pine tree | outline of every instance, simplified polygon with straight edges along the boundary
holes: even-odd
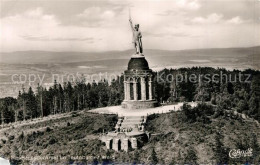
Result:
[[[39,104],[38,105],[39,113],[42,118],[43,116],[43,89],[41,86],[40,87],[38,82],[37,93],[37,99]]]
[[[36,117],[38,116],[37,111],[37,103],[36,98],[33,91],[31,87],[29,87],[27,95],[27,102],[26,106],[28,111],[26,115],[28,115],[31,119]]]
[[[5,122],[4,121],[4,103],[2,100],[0,103],[0,108],[1,122],[2,127],[3,126]]]
[[[25,117],[27,117],[26,113],[27,115],[26,106],[26,95],[24,86],[22,86],[22,90],[23,92],[21,98],[22,96],[22,100],[23,112],[23,120],[24,120],[28,119]]]
[[[15,105],[17,104],[17,100],[11,97],[7,97],[0,99],[0,110],[1,124],[13,122],[15,121]]]
[[[61,84],[57,85],[59,86],[58,89],[58,93],[59,107],[59,111],[61,114],[64,110],[63,109],[64,95],[64,92],[62,87]]]
[[[58,111],[57,99],[58,95],[58,85],[56,80],[54,80],[53,93],[53,114],[56,114]]]
[[[65,83],[64,86],[64,98],[65,96],[64,102],[65,110],[66,112],[70,112],[72,110],[73,98],[73,88],[71,82],[67,82],[69,83]]]

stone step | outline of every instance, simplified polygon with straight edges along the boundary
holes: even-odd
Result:
[[[132,125],[126,125],[119,128],[122,128],[120,129],[125,128],[138,128],[138,126]]]
[[[131,128],[133,132],[134,131],[139,131],[139,128],[137,127],[121,127],[121,130],[126,129],[126,130]]]
[[[126,119],[124,118],[133,119],[143,119],[145,117],[139,116],[125,116],[122,118]]]
[[[123,123],[122,122],[121,127],[126,126],[133,126],[137,125],[138,127],[138,124],[136,123]]]
[[[120,124],[122,125],[120,126],[127,125],[137,125],[142,123],[140,122],[136,123],[138,122],[125,122],[127,123],[124,122]]]
[[[123,120],[123,123],[130,122],[142,122],[144,120]]]
[[[125,116],[122,118],[120,118],[120,120],[123,119],[120,127],[122,129],[130,129],[131,127],[132,131],[136,131],[138,132],[142,122],[146,119],[146,117],[138,116]],[[120,123],[120,121],[117,122]]]
[[[125,122],[130,121],[143,121],[143,119],[124,119],[123,122],[124,122],[127,121]]]
[[[126,125],[121,127],[120,128],[120,129],[127,128],[138,128],[138,126],[132,125]]]
[[[142,122],[143,120],[138,119],[140,120],[132,120],[126,119],[128,120],[123,120],[123,122]]]

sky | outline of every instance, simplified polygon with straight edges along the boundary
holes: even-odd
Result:
[[[260,0],[148,0],[108,0],[104,1],[98,0],[13,0],[0,0],[0,52],[7,52],[32,50],[55,51],[93,51],[97,52],[102,51],[121,50],[134,49],[131,40],[132,34],[129,23],[129,12],[134,24],[138,23],[143,36],[142,40],[144,49],[156,49],[169,50],[192,49],[234,47],[247,47],[260,45]]]

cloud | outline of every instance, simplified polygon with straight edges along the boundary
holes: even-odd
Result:
[[[240,16],[236,16],[230,19],[224,19],[224,18],[223,14],[211,13],[213,14],[211,14],[206,17],[197,17],[192,19],[191,22],[195,23],[204,24],[209,24],[222,23],[223,25],[226,24],[238,24],[236,25],[240,24],[252,22],[251,20],[243,20]]]
[[[22,13],[7,17],[1,18],[1,26],[0,31],[1,35],[0,44],[2,48],[2,51],[27,50],[70,50],[75,48],[83,50],[87,44],[92,45],[95,43],[99,43],[102,39],[102,35],[97,32],[94,32],[98,29],[85,28],[87,27],[82,28],[70,26],[62,26],[56,16],[52,14],[46,14],[42,8],[38,7],[37,8],[30,10],[25,11]],[[82,43],[83,44],[77,44],[76,40]]]
[[[184,15],[188,12],[193,12],[199,9],[200,9],[201,6],[198,0],[177,0],[173,1],[169,1],[168,3],[165,3],[162,7],[161,4],[157,4],[160,9],[161,9],[160,12],[155,15],[157,15],[161,16],[178,15]],[[163,10],[165,11],[162,11]]]
[[[31,28],[39,30],[42,26],[45,27],[57,26],[59,23],[59,22],[54,15],[48,14],[44,14],[43,9],[39,7],[35,8],[37,9],[29,10],[23,13],[10,16],[1,19],[1,21],[3,26],[14,25],[13,29],[14,28],[18,30],[23,27],[28,27],[26,28],[30,30]]]
[[[227,19],[227,23],[236,24],[241,24],[245,22],[244,20],[243,20],[238,16],[234,17],[232,19],[228,20]]]
[[[195,23],[203,23],[201,24],[207,23],[211,24],[214,23],[218,23],[223,17],[223,15],[221,14],[213,13],[211,14],[206,17],[197,17],[192,19],[192,22]]]
[[[162,16],[168,16],[173,14],[177,14],[178,12],[174,10],[165,10],[165,11],[158,13],[155,15]]]
[[[201,6],[198,2],[198,0],[178,0],[176,1],[177,7],[178,7],[182,9],[191,10],[198,10]]]
[[[143,1],[135,0],[113,1],[115,0],[101,1],[65,1],[61,3],[57,1],[23,1],[14,3],[9,1],[5,2],[1,12],[0,21],[1,25],[0,29],[1,39],[0,38],[1,51],[38,50],[71,51],[95,51],[118,50],[132,49],[132,45],[131,41],[132,35],[128,20],[129,16],[128,9],[131,8],[131,15],[134,23],[139,23],[142,34],[145,49],[153,48],[158,49],[185,49],[234,46],[234,47],[260,44],[260,40],[256,36],[260,36],[259,31],[250,29],[258,29],[260,25],[258,18],[260,4],[257,7],[253,1],[214,1],[192,0],[145,0]],[[240,38],[240,40],[234,40],[234,38]]]
[[[95,26],[99,26],[103,23],[109,21],[110,21],[115,18],[115,12],[111,10],[104,10],[100,7],[92,7],[85,9],[82,13],[78,14],[75,19],[79,19],[77,21],[81,22],[81,25],[95,27]]]

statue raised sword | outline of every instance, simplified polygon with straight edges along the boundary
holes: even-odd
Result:
[[[133,26],[132,20],[130,14],[130,10],[129,12],[129,20],[132,32],[133,32],[133,37],[132,42],[134,45],[135,51],[137,52],[134,52],[138,55],[143,55],[142,52],[143,54],[142,39],[141,41],[142,35],[139,29],[139,24],[135,24],[135,26]]]

